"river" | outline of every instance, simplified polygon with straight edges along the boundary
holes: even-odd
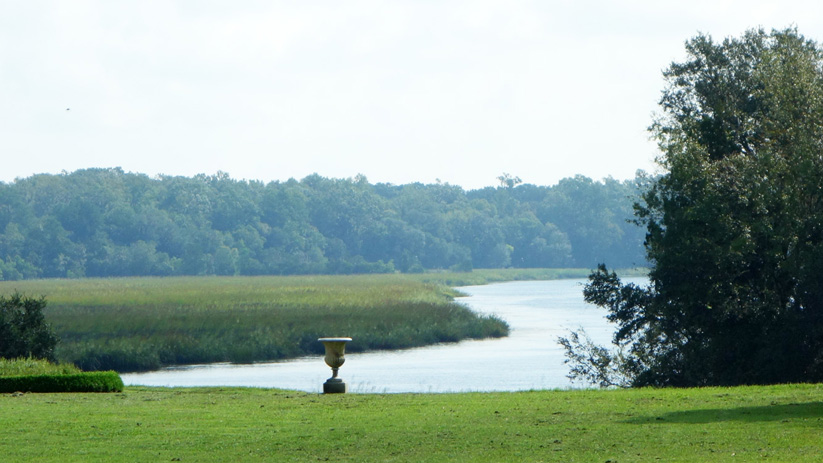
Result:
[[[469,296],[457,299],[478,313],[495,314],[509,323],[511,331],[507,338],[466,341],[398,351],[346,354],[346,360],[340,371],[340,377],[348,384],[350,392],[363,393],[506,391],[578,387],[567,378],[568,368],[564,363],[564,352],[557,342],[558,336],[564,336],[571,330],[583,327],[596,343],[607,345],[615,328],[605,318],[606,310],[585,303],[582,294],[584,280],[551,280],[510,282],[457,288]],[[289,389],[310,392],[322,392],[322,383],[332,374],[320,355],[287,361],[246,365],[217,364],[167,368],[159,371],[121,375],[126,385],[186,387],[191,386],[240,386]]]

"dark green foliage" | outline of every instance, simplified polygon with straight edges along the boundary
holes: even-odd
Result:
[[[10,359],[15,358],[32,357],[53,360],[55,347],[58,339],[46,322],[43,313],[46,303],[44,298],[37,299],[23,296],[18,292],[9,297],[0,296],[0,358]]]
[[[68,393],[89,392],[122,392],[124,385],[118,373],[111,371],[99,371],[97,372],[86,372],[77,374],[61,375],[41,375],[0,377],[0,393],[26,392],[45,393],[57,393],[64,392]]]
[[[603,266],[591,276],[585,298],[607,308],[619,329],[614,340],[618,345],[631,346],[625,366],[635,385],[666,385],[681,386],[823,381],[823,240],[823,50],[791,29],[766,33],[761,30],[749,31],[742,38],[716,43],[706,36],[698,36],[687,43],[690,60],[674,65],[664,74],[669,84],[660,100],[665,114],[652,127],[663,150],[662,164],[669,170],[649,188],[636,208],[638,220],[647,227],[646,246],[651,267],[649,288],[624,285]]]
[[[0,280],[128,276],[329,274],[401,272],[416,273],[427,269],[520,268],[579,266],[592,268],[600,259],[618,267],[643,265],[642,234],[630,226],[631,203],[643,186],[635,181],[619,182],[609,178],[600,183],[584,177],[567,178],[553,188],[517,183],[513,177],[503,187],[469,191],[447,184],[371,185],[362,175],[352,179],[328,179],[315,174],[300,180],[267,183],[232,180],[227,174],[151,178],[114,169],[89,169],[61,175],[37,175],[0,186]]]

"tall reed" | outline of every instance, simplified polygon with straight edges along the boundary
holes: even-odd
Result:
[[[79,374],[81,371],[75,365],[63,363],[58,364],[52,363],[47,360],[32,358],[22,358],[12,359],[0,358],[0,377],[17,376],[42,375],[58,375]]]
[[[219,362],[247,362],[283,359],[322,353],[322,346],[316,338],[326,336],[350,336],[355,339],[348,348],[352,352],[377,349],[398,349],[471,338],[499,337],[508,334],[508,326],[498,318],[478,315],[453,300],[454,292],[435,278],[427,280],[400,275],[370,275],[364,276],[237,277],[126,278],[122,279],[48,280],[0,283],[0,293],[13,289],[28,294],[45,296],[48,304],[44,314],[61,339],[57,352],[58,360],[74,363],[85,370],[137,371],[155,369],[168,365]]]

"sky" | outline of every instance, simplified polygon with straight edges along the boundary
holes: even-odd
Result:
[[[364,175],[372,183],[447,183],[473,189],[496,185],[504,172],[535,185],[552,185],[567,177],[631,179],[639,169],[655,173],[657,149],[648,132],[664,83],[661,72],[673,62],[685,60],[684,41],[702,32],[718,40],[755,28],[797,28],[805,37],[823,42],[823,1],[709,0],[671,1],[657,0],[466,0],[325,1],[99,0],[0,0],[0,182],[9,182],[36,174],[114,167],[151,176],[229,173],[232,178],[267,182],[300,179],[315,173],[336,179]]]

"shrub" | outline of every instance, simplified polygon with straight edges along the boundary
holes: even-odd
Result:
[[[58,339],[46,322],[42,312],[46,305],[45,298],[36,299],[22,296],[17,292],[10,297],[0,296],[0,358],[33,357],[54,360],[54,349],[57,343]]]
[[[113,371],[105,371],[103,372],[88,372],[64,375],[33,375],[0,377],[0,393],[25,392],[52,393],[57,392],[122,392],[124,385],[119,375]]]

